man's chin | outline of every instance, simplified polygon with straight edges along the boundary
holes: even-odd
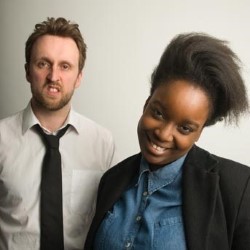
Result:
[[[51,101],[44,100],[42,101],[36,101],[37,106],[45,110],[53,112],[53,111],[57,111],[60,110],[66,106],[69,102],[70,101],[65,102]]]

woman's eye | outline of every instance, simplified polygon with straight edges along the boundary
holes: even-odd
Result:
[[[194,130],[189,126],[184,126],[186,125],[182,126],[179,126],[179,129],[182,134],[186,135],[192,132]]]
[[[158,118],[163,118],[163,115],[159,110],[155,109],[153,111],[154,116]]]

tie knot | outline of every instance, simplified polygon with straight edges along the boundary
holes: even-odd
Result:
[[[45,142],[48,147],[58,149],[59,147],[59,141],[60,137],[53,135],[49,135],[45,134],[43,135],[44,139]]]
[[[41,136],[47,147],[52,148],[58,149],[59,147],[59,140],[65,133],[69,126],[70,125],[68,125],[59,131],[57,135],[49,135],[45,133],[41,127],[37,124],[38,125],[35,125],[36,130]]]

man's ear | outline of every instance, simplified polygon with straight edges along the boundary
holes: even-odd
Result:
[[[83,71],[80,71],[82,72],[78,72],[80,73],[78,74],[75,86],[75,88],[78,88],[80,86],[83,76]]]
[[[25,69],[26,75],[26,79],[29,83],[30,81],[30,76],[29,67],[28,63],[25,63],[24,67]]]

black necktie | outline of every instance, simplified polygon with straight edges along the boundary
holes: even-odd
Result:
[[[41,231],[40,250],[64,250],[63,227],[63,220],[62,197],[62,184],[61,161],[61,156],[59,150],[59,141],[60,137],[64,135],[69,126],[68,125],[64,128],[58,132],[57,136],[45,134],[43,130],[39,125],[35,125],[36,129],[41,136],[43,140],[46,147],[46,153],[44,158],[42,170],[41,189],[41,212],[40,216],[41,222]]]

